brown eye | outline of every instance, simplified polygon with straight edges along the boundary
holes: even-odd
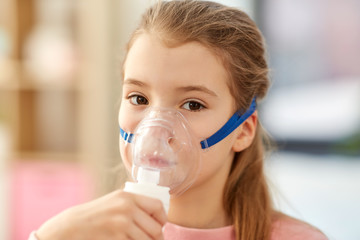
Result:
[[[189,101],[187,102],[183,105],[183,109],[184,108],[191,111],[199,111],[205,107],[200,103],[195,101]]]
[[[148,100],[144,97],[139,95],[135,95],[128,97],[130,98],[130,102],[135,105],[146,105],[148,104]]]

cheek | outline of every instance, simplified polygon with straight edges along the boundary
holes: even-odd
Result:
[[[210,122],[209,117],[205,116],[206,117],[196,118],[189,118],[187,119],[190,127],[190,134],[194,135],[197,139],[199,144],[203,140],[211,136],[212,135],[220,128],[218,123],[215,121],[211,121]]]
[[[125,102],[126,103],[122,103],[119,112],[118,117],[118,121],[119,125],[124,131],[128,132],[133,133],[136,127],[143,117],[142,112],[138,112],[133,110],[129,104]]]
[[[124,131],[129,132],[133,132],[135,129],[139,121],[135,118],[135,114],[131,113],[127,107],[122,104],[119,111],[118,120],[119,125]],[[132,161],[131,160],[131,148],[130,144],[124,141],[120,135],[120,131],[119,134],[119,146],[121,158],[127,170],[127,171],[131,172]]]
[[[231,116],[230,117],[228,113],[210,113],[203,116],[200,118],[195,118],[189,120],[192,131],[199,140],[199,142],[210,137],[218,131],[227,121]]]
[[[124,129],[128,127],[128,126],[131,121],[128,120],[130,119],[126,117],[126,113],[127,111],[125,105],[124,107],[125,103],[121,103],[121,106],[119,110],[118,119],[119,126]]]
[[[132,163],[130,155],[130,145],[125,143],[123,139],[119,135],[119,146],[121,158],[123,163],[125,167],[128,172],[131,172]]]
[[[208,150],[205,150],[202,154],[202,159],[201,168],[197,179],[194,185],[200,185],[204,183],[208,182],[212,179],[217,178],[216,176],[223,176],[224,179],[228,176],[232,162],[234,157],[234,153],[231,149],[231,139],[227,138],[212,147]]]

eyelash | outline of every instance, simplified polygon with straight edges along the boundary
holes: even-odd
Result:
[[[181,107],[189,111],[193,112],[197,112],[201,111],[206,108],[203,104],[198,101],[194,100],[188,100],[180,106],[183,106]],[[149,101],[143,96],[139,94],[133,94],[126,97],[126,99],[130,101],[130,103],[136,106],[143,105],[148,105]],[[183,107],[187,104],[188,105],[192,103],[197,104],[198,104],[199,109],[191,110],[189,105],[188,108]],[[138,98],[142,98],[146,100],[146,101],[147,102],[142,104],[137,102]]]

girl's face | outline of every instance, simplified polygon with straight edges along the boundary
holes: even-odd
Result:
[[[124,77],[121,106],[119,113],[119,124],[126,132],[133,132],[140,120],[136,118],[140,112],[144,111],[149,107],[163,107],[176,109],[182,113],[188,121],[193,132],[199,140],[199,148],[200,141],[211,136],[224,125],[234,112],[234,100],[228,88],[226,71],[220,61],[204,46],[196,42],[191,42],[172,48],[165,47],[157,38],[147,34],[142,34],[136,39],[128,53],[124,68]],[[202,151],[202,166],[198,177],[193,186],[206,182],[216,176],[227,176],[234,154],[232,147],[236,138],[236,130],[226,138],[209,149]],[[128,171],[131,171],[131,162],[125,152],[124,141],[120,140],[120,150],[123,161]]]

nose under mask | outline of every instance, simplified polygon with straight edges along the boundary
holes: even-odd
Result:
[[[136,128],[133,133],[127,132],[120,127],[120,133],[125,145],[125,153],[132,163],[132,179],[137,182],[141,181],[150,182],[162,186],[169,187],[172,196],[179,195],[188,189],[195,180],[198,174],[201,164],[201,152],[221,141],[232,132],[251,115],[256,109],[256,102],[254,97],[249,108],[245,111],[237,111],[219,130],[209,137],[203,140],[197,138],[193,132],[184,116],[178,111],[172,109],[156,108],[150,108],[145,115]]]

